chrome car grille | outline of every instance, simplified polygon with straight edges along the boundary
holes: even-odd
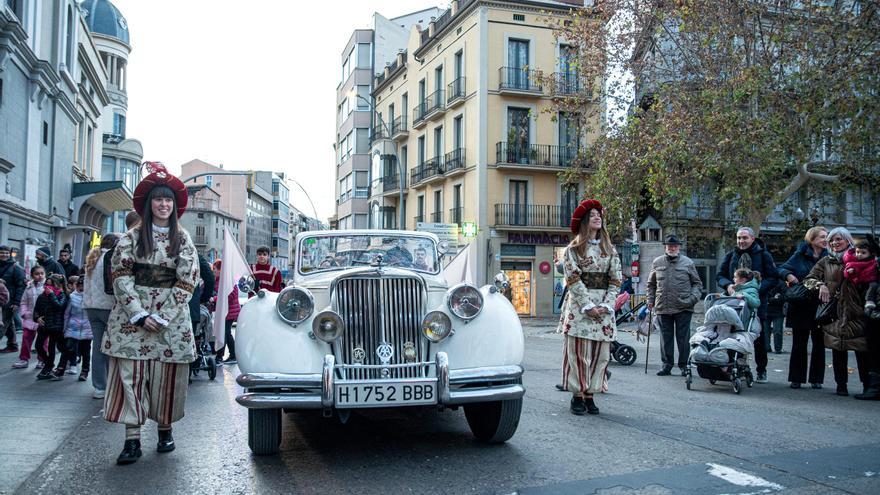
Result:
[[[420,331],[421,321],[425,313],[425,292],[421,280],[414,278],[391,277],[375,278],[356,277],[339,280],[336,284],[333,296],[333,307],[345,321],[345,330],[342,337],[333,347],[338,362],[348,365],[383,365],[377,354],[378,347],[386,342],[393,347],[393,353],[387,365],[408,364],[404,353],[407,342],[415,348],[415,359],[409,362],[427,362],[427,343]],[[427,366],[416,367],[377,369],[350,367],[345,369],[344,378],[349,379],[415,378],[426,376]],[[356,349],[364,352],[361,360],[355,360]]]

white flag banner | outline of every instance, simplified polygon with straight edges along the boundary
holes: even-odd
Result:
[[[225,320],[229,309],[228,298],[236,286],[240,278],[250,274],[250,269],[243,255],[237,242],[228,229],[224,226],[224,236],[221,271],[217,285],[217,297],[213,322],[213,332],[215,339],[215,348],[220,350],[225,344]]]
[[[443,270],[442,274],[446,280],[449,287],[465,282],[475,285],[476,278],[474,273],[476,256],[476,242],[471,242],[456,255]]]

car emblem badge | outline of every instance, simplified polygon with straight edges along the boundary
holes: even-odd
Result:
[[[387,343],[382,343],[376,350],[377,355],[383,365],[388,365],[394,353],[394,349],[391,345]]]
[[[366,354],[364,349],[360,347],[355,347],[352,351],[352,357],[355,363],[359,364],[363,364],[365,360]]]
[[[403,352],[405,361],[410,363],[416,361],[416,352],[414,343],[410,342],[405,342],[403,348]]]

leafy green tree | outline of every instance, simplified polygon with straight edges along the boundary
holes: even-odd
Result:
[[[616,213],[611,220],[626,225],[641,207],[673,212],[701,193],[731,206],[729,222],[743,222],[757,229],[779,204],[798,191],[809,189],[834,194],[851,187],[869,185],[875,197],[880,185],[879,102],[880,93],[880,11],[877,0],[822,1],[818,0],[602,0],[591,8],[573,11],[566,20],[550,21],[559,39],[577,47],[571,66],[585,83],[576,94],[552,84],[558,111],[581,116],[583,126],[592,123],[601,136],[580,155],[580,166],[565,172],[565,180],[584,183],[587,194],[601,198]],[[629,111],[620,116],[588,114],[586,101],[604,100],[603,110],[636,101]],[[635,91],[620,85],[621,73],[633,74]]]

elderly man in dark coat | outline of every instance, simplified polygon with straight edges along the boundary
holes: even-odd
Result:
[[[675,235],[670,235],[665,242],[665,254],[654,259],[647,284],[648,308],[660,317],[662,338],[661,345],[661,354],[663,366],[657,375],[662,376],[670,375],[674,362],[674,348],[677,344],[679,355],[677,363],[682,376],[684,376],[689,354],[690,327],[694,306],[701,298],[703,286],[694,263],[689,257],[680,254],[680,242]]]

